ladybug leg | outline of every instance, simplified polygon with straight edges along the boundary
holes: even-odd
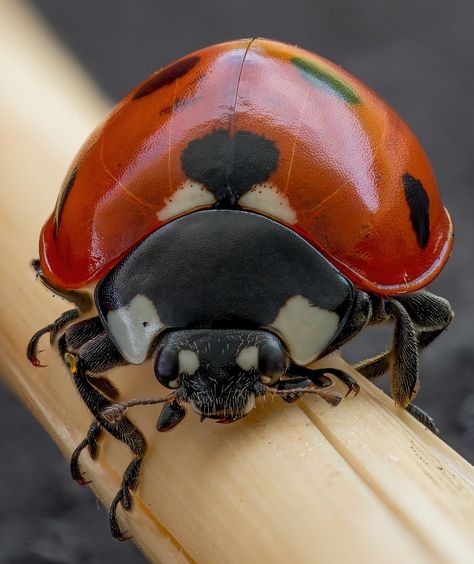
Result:
[[[391,359],[391,351],[386,351],[353,365],[355,369],[368,379],[375,379],[382,376],[384,374],[390,369]]]
[[[449,325],[454,318],[454,314],[448,301],[427,291],[421,291],[416,293],[403,296],[397,296],[396,300],[402,304],[410,316],[418,333],[418,340],[419,348],[423,349],[433,342]]]
[[[397,404],[405,408],[409,405],[410,401],[417,393],[419,386],[419,354],[417,334],[415,327],[408,313],[401,303],[394,299],[386,300],[385,308],[388,314],[395,320],[395,325],[392,348],[388,355],[388,361],[391,367],[392,376],[391,387],[391,394]]]
[[[63,348],[62,355],[73,377],[74,382],[81,397],[95,418],[94,422],[89,431],[88,436],[77,448],[75,452],[75,460],[71,460],[71,466],[76,472],[78,455],[87,446],[95,454],[95,442],[102,428],[117,439],[125,443],[134,454],[134,458],[125,471],[119,491],[112,502],[109,512],[109,522],[112,534],[115,538],[126,540],[119,527],[116,513],[119,502],[126,511],[132,510],[133,501],[131,495],[131,490],[135,489],[138,483],[141,462],[146,450],[146,442],[140,431],[124,416],[117,420],[106,418],[102,413],[113,404],[94,382],[104,379],[93,375],[127,363],[107,335],[102,333],[89,340],[80,346],[77,353],[71,352],[68,348],[68,337],[66,333],[59,346]],[[69,337],[73,340],[70,332]]]
[[[443,332],[453,319],[454,314],[448,301],[427,291],[421,291],[416,293],[403,296],[398,296],[394,299],[402,305],[409,315],[415,326],[419,350],[425,348],[432,342]],[[362,361],[355,365],[355,368],[368,378],[375,378],[384,374],[390,368],[392,351],[387,351],[369,359]],[[377,322],[385,320],[383,319],[374,321]]]
[[[30,340],[27,347],[27,358],[34,366],[39,367],[43,366],[38,359],[38,345],[40,338],[44,335],[49,333],[52,341],[56,335],[62,329],[69,323],[78,317],[80,313],[78,309],[70,309],[65,312],[52,323],[37,331]]]
[[[103,333],[103,327],[98,317],[81,321],[68,328],[58,341],[58,349],[63,360],[67,365],[70,354],[72,358],[76,358],[71,353],[79,348],[95,337]],[[90,455],[93,460],[97,457],[97,440],[101,433],[102,429],[97,420],[94,420],[85,439],[80,443],[71,456],[70,469],[72,478],[80,484],[85,485],[89,483],[83,477],[79,468],[79,458],[82,451],[87,447]],[[114,399],[119,395],[118,391],[109,380],[103,377],[94,376],[93,378],[86,377],[90,384],[109,398]]]
[[[417,333],[418,349],[421,350],[433,342],[450,324],[454,316],[452,309],[448,301],[427,291],[421,291],[414,294],[399,296],[395,299],[401,303],[414,323]],[[408,412],[424,425],[432,431],[437,434],[439,433],[434,421],[426,412],[419,407],[410,403],[406,408]]]
[[[75,343],[70,334],[66,332],[65,336],[66,344],[66,352],[63,356],[64,360],[68,363],[67,354],[73,354],[76,358],[77,362],[82,362],[88,375],[95,378],[95,375],[108,371],[116,367],[127,365],[127,361],[123,358],[107,334],[103,332],[97,334],[82,344],[73,348],[70,344]]]
[[[79,321],[69,327],[65,332],[66,345],[68,350],[78,350],[83,345],[95,337],[103,333],[104,329],[103,325],[98,316]]]
[[[66,353],[76,351],[95,337],[104,334],[104,329],[99,317],[94,317],[89,319],[83,320],[76,323],[69,327],[59,341],[58,346],[61,356],[64,359]],[[108,379],[103,376],[99,377],[95,375],[90,381],[90,383],[109,398],[114,399],[118,398],[119,392]],[[106,366],[103,371],[110,369]],[[120,356],[119,362],[122,360]]]
[[[433,418],[418,406],[414,404],[410,403],[405,409],[416,419],[436,435],[441,434]]]
[[[332,384],[331,380],[323,375],[321,370],[321,374],[313,375],[313,379],[305,377],[295,377],[285,380],[281,380],[274,386],[267,386],[266,393],[280,395],[284,401],[291,403],[297,400],[302,396],[309,393],[317,395],[333,406],[337,405],[341,402],[342,398],[339,394],[325,389]]]
[[[146,443],[144,437],[125,415],[116,421],[111,421],[102,416],[102,411],[112,404],[95,387],[91,385],[86,375],[85,367],[79,355],[75,366],[71,369],[75,384],[82,398],[94,416],[99,426],[107,431],[117,439],[125,443],[134,454],[134,458],[124,472],[120,488],[113,500],[109,510],[109,523],[112,535],[121,540],[127,539],[119,528],[116,512],[119,502],[126,511],[131,511],[133,503],[130,491],[137,487],[141,463],[146,450]]]
[[[446,300],[426,291],[421,291],[416,293],[385,300],[385,312],[396,321],[392,349],[384,353],[355,365],[355,368],[368,378],[376,378],[392,367],[392,396],[398,404],[405,408],[416,418],[434,432],[438,432],[434,422],[425,412],[409,402],[416,393],[419,383],[419,351],[427,346],[442,333],[452,320],[453,314],[450,304]]]
[[[97,441],[102,429],[96,420],[94,420],[90,427],[86,437],[76,448],[71,456],[70,465],[70,470],[72,478],[83,486],[91,482],[84,480],[83,476],[79,468],[79,457],[81,453],[86,447],[88,448],[90,457],[94,460],[97,456]]]
[[[454,315],[450,305],[448,301],[427,291],[419,291],[418,293],[398,296],[394,299],[402,305],[409,315],[414,324],[417,333],[418,349],[420,350],[426,347],[432,342],[445,330],[452,320]],[[379,377],[389,370],[391,363],[391,356],[392,352],[390,350],[358,363],[354,367],[365,376],[370,379]],[[370,324],[386,320],[388,317],[379,316],[380,317]]]
[[[291,374],[302,376],[308,379],[313,383],[320,386],[326,386],[331,384],[333,382],[325,376],[329,374],[334,376],[342,382],[348,389],[346,396],[353,391],[355,396],[359,393],[360,387],[356,380],[351,376],[340,369],[332,368],[330,367],[316,370],[291,364],[287,371],[288,374],[293,375]]]
[[[392,378],[391,393],[397,404],[406,408],[419,387],[419,356],[417,332],[409,314],[400,302],[395,299],[386,299],[384,305],[385,313],[396,322],[393,337],[393,344],[391,349],[372,358],[354,365],[356,369],[366,377],[370,379],[378,377],[391,368]]]
[[[324,388],[332,385],[332,381],[328,378],[324,376],[315,377],[314,381],[302,375],[298,370],[292,371],[290,369],[292,364],[287,371],[287,375],[292,377],[289,379],[281,380],[275,385],[282,393],[281,398],[288,403],[292,403],[304,395],[304,392],[295,392],[294,388],[311,388],[314,384],[319,387]],[[298,376],[295,374],[301,374]]]

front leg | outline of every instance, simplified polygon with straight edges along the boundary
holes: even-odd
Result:
[[[146,443],[143,436],[127,417],[122,417],[116,421],[110,421],[103,413],[114,404],[110,401],[118,396],[118,392],[108,380],[99,374],[115,367],[127,364],[106,333],[99,318],[93,317],[78,322],[67,328],[57,343],[57,349],[70,372],[79,394],[95,418],[86,437],[73,452],[71,459],[71,473],[73,478],[82,484],[87,483],[81,475],[79,468],[79,456],[85,448],[89,449],[90,456],[94,459],[97,455],[97,441],[103,429],[128,446],[135,456],[124,473],[119,491],[112,502],[109,513],[109,523],[113,537],[123,540],[126,538],[119,529],[116,512],[119,502],[126,511],[131,511],[133,503],[131,491],[137,487],[142,460],[146,450]],[[27,358],[36,366],[41,366],[37,357],[38,340],[48,332],[52,338],[80,315],[81,311],[78,307],[62,314],[57,320],[40,330],[31,338],[27,348]]]
[[[52,340],[58,332],[75,319],[77,319],[80,314],[79,309],[69,309],[53,322],[39,330],[32,336],[27,346],[27,359],[36,367],[44,367],[38,358],[38,347],[39,341],[43,335],[50,334],[50,339]]]
[[[69,346],[68,342],[78,344],[84,339],[79,336],[84,336],[91,329],[83,325],[77,329],[70,328],[60,342],[63,358],[70,371],[79,394],[95,418],[87,437],[77,448],[73,454],[71,461],[71,471],[74,478],[81,482],[82,478],[78,468],[79,455],[84,448],[88,447],[93,458],[96,453],[96,441],[101,430],[104,429],[117,439],[125,443],[135,456],[124,473],[120,488],[111,505],[109,513],[109,520],[111,531],[113,536],[122,540],[126,538],[122,533],[118,524],[116,512],[119,502],[126,511],[132,510],[133,501],[130,492],[137,487],[142,460],[146,450],[146,443],[142,433],[124,416],[114,422],[104,416],[104,412],[113,405],[108,395],[101,391],[102,385],[95,385],[105,379],[95,375],[126,363],[106,333],[102,333],[87,341],[75,351]]]
[[[313,381],[312,379],[303,377],[293,377],[286,379],[282,379],[272,386],[265,386],[264,393],[277,394],[281,396],[284,401],[291,403],[297,400],[302,396],[306,394],[312,394],[317,395],[333,406],[337,405],[341,402],[342,398],[338,393],[324,389],[332,385],[332,381],[321,374]]]
[[[360,387],[356,380],[350,375],[339,369],[330,367],[321,369],[312,369],[292,364],[291,364],[287,371],[288,375],[302,376],[307,378],[317,385],[321,385],[321,381],[327,380],[332,381],[325,376],[328,374],[334,376],[342,382],[347,388],[346,396],[352,392],[356,395],[360,392]]]

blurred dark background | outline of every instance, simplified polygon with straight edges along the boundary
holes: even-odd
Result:
[[[474,356],[472,320],[474,316],[473,277],[474,147],[474,55],[473,45],[474,5],[473,0],[408,0],[358,0],[261,0],[141,1],[87,0],[60,3],[56,0],[35,0],[30,2],[111,99],[116,101],[156,69],[193,50],[218,42],[243,37],[262,36],[297,44],[337,62],[378,92],[410,125],[426,149],[437,174],[443,199],[453,218],[456,229],[456,242],[451,260],[430,289],[450,300],[457,315],[450,329],[423,354],[421,391],[416,401],[435,418],[445,440],[469,460],[474,460],[474,390],[472,372]],[[105,511],[99,508],[93,495],[70,482],[68,467],[39,425],[6,389],[0,389],[0,426],[11,428],[2,445],[3,464],[0,473],[3,492],[0,510],[0,563],[139,563],[145,560],[131,543],[117,543],[109,538]],[[367,331],[343,351],[351,362],[383,350],[390,339],[390,327]]]

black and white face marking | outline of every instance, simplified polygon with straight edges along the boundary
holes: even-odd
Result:
[[[236,364],[245,371],[249,371],[258,368],[258,362],[259,350],[256,345],[252,345],[241,348],[235,359]]]
[[[196,352],[190,349],[183,349],[179,351],[178,358],[178,363],[179,373],[189,376],[193,376],[199,368],[200,364],[199,358]]]
[[[170,388],[177,388],[174,396],[178,402],[189,402],[195,412],[204,417],[215,419],[222,423],[232,422],[245,416],[255,407],[255,396],[265,394],[266,388],[262,384],[273,384],[283,376],[289,364],[289,357],[280,339],[270,332],[249,330],[189,330],[168,332],[159,340],[154,364],[156,377],[164,385]]]

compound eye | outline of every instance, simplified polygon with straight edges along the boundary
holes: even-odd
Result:
[[[165,386],[172,389],[178,388],[180,385],[179,370],[179,360],[178,351],[174,348],[170,348],[164,347],[158,355],[155,361],[155,374],[160,383]]]
[[[285,373],[287,366],[287,359],[281,347],[276,347],[269,343],[264,343],[259,350],[259,363],[258,367],[261,374],[261,382],[266,385],[273,385],[280,380],[280,379]]]

